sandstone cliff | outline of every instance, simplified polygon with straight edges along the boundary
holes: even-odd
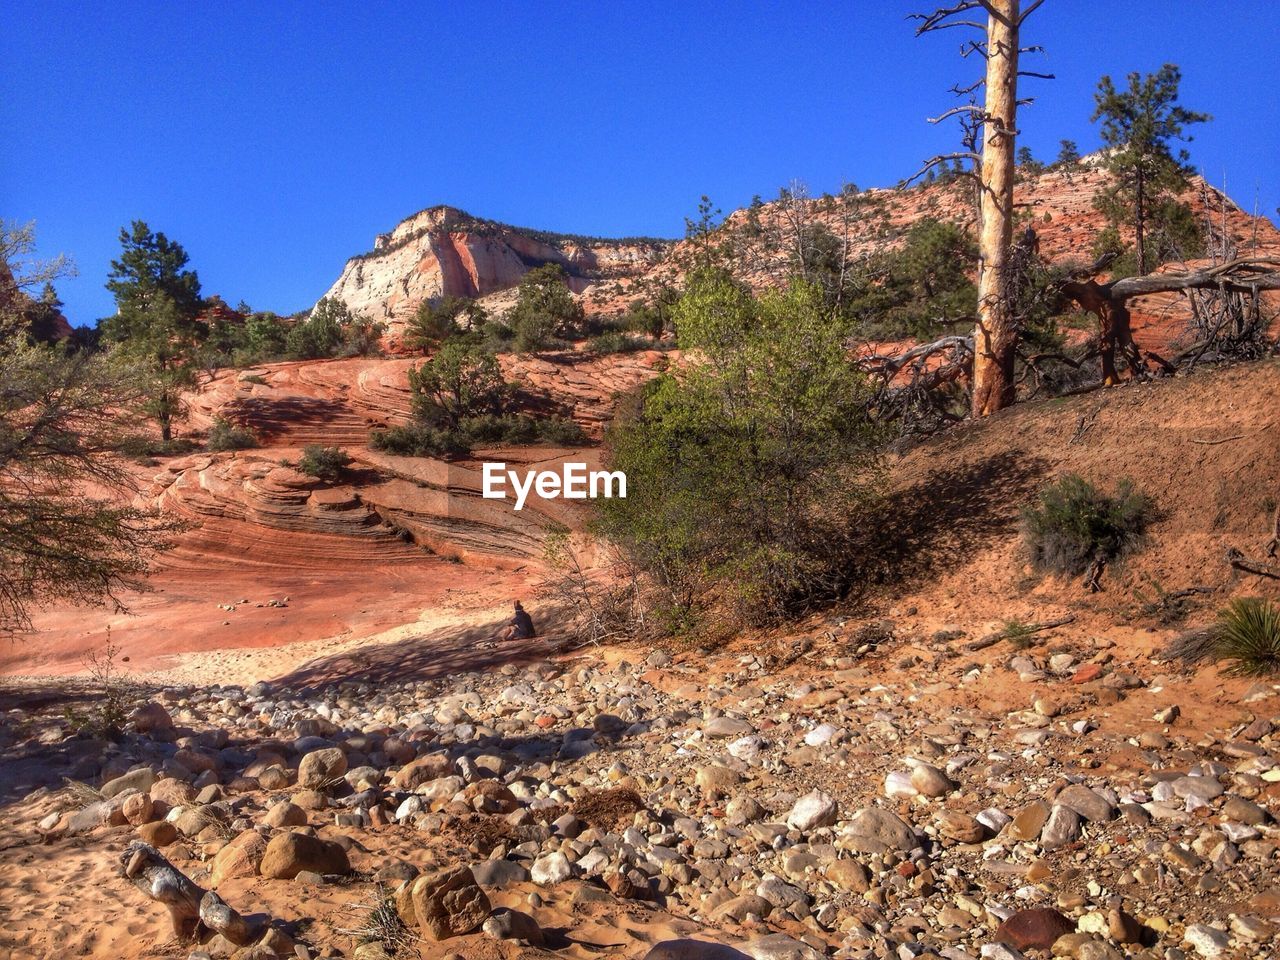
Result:
[[[551,262],[562,264],[576,293],[604,280],[623,279],[644,273],[662,260],[672,243],[654,238],[603,239],[529,230],[478,218],[450,206],[435,206],[402,220],[391,232],[377,236],[373,250],[351,258],[326,294],[378,320],[393,322],[405,319],[422,301],[447,296],[479,298],[513,288],[530,269]]]

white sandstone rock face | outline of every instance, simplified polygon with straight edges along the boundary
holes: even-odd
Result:
[[[672,244],[661,240],[609,240],[531,231],[473,217],[455,208],[437,205],[403,220],[389,233],[377,236],[373,250],[350,259],[325,296],[338,299],[380,321],[405,320],[422,301],[447,296],[479,298],[515,287],[526,272],[541,263],[560,262],[570,279],[570,288],[579,294],[597,280],[636,277],[659,263]]]

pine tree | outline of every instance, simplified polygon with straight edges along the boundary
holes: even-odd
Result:
[[[194,384],[198,370],[203,332],[195,319],[203,306],[198,275],[187,268],[189,257],[181,245],[154,231],[143,221],[134,221],[129,229],[121,229],[121,259],[113,261],[106,288],[115,296],[118,313],[102,322],[103,334],[116,351],[144,373],[147,399],[143,409],[159,423],[164,443],[172,440],[172,423],[183,415],[182,391]]]
[[[1177,197],[1187,186],[1189,152],[1174,146],[1174,141],[1190,142],[1186,127],[1212,119],[1208,114],[1192,111],[1178,105],[1181,72],[1175,64],[1165,64],[1154,74],[1129,73],[1125,89],[1118,89],[1110,76],[1103,76],[1099,83],[1093,120],[1101,122],[1102,141],[1108,150],[1106,165],[1115,180],[1095,197],[1095,205],[1114,225],[1131,227],[1137,274],[1144,275],[1169,251],[1169,240],[1194,244],[1195,234]],[[1165,249],[1161,250],[1161,237],[1153,238],[1152,233],[1163,235]]]

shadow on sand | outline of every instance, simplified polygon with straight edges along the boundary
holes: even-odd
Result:
[[[271,681],[288,688],[320,688],[347,680],[377,683],[433,680],[455,673],[487,671],[507,663],[524,664],[546,658],[564,650],[565,636],[554,630],[535,639],[503,642],[494,640],[508,621],[504,619],[484,624],[451,626],[395,642],[362,647],[311,660]]]
[[[1021,507],[1029,502],[1051,465],[1045,460],[1007,451],[980,460],[931,470],[924,479],[890,494],[864,532],[865,556],[872,558],[871,580],[883,585],[911,585],[936,574],[941,569],[955,565],[957,557],[964,557],[992,543],[1007,539],[1017,531]]]

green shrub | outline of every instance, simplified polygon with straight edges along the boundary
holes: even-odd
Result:
[[[407,346],[425,351],[442,342],[463,332],[480,330],[488,321],[487,311],[473,300],[454,296],[446,296],[437,301],[427,300],[422,302],[406,324],[404,339]]]
[[[628,498],[600,501],[602,531],[666,592],[673,609],[721,609],[736,620],[759,624],[842,595],[859,575],[854,557],[859,523],[874,498],[875,449],[881,436],[867,415],[868,386],[848,362],[843,345],[848,329],[827,307],[820,286],[798,282],[758,297],[722,270],[696,270],[674,316],[680,347],[693,361],[652,381],[618,416],[609,432],[609,467],[628,475]]]
[[[509,398],[510,388],[503,378],[496,357],[472,342],[451,341],[445,343],[435,355],[417,367],[410,368],[408,376],[412,397],[411,408],[416,421],[431,427],[456,428],[463,417],[501,413]]]
[[[560,346],[564,341],[581,336],[584,317],[582,305],[574,299],[567,285],[567,277],[563,268],[558,263],[547,263],[528,272],[520,282],[517,303],[507,317],[508,324],[515,332],[515,347],[520,352],[533,352]]]
[[[587,348],[590,352],[601,355],[633,352],[652,348],[653,344],[648,340],[616,331],[609,331],[592,338],[588,343]]]
[[[205,445],[206,450],[214,452],[248,449],[256,447],[260,444],[257,437],[249,428],[235,424],[222,417],[216,417],[208,433]]]
[[[1150,501],[1127,480],[1120,481],[1114,496],[1108,495],[1078,475],[1066,474],[1041,492],[1038,503],[1023,512],[1023,536],[1034,567],[1041,572],[1082,575],[1096,562],[1104,562],[1121,557],[1139,547],[1152,511]]]
[[[1216,660],[1228,662],[1227,672],[1234,675],[1251,676],[1273,675],[1280,672],[1280,606],[1269,600],[1258,598],[1237,598],[1220,612],[1216,625],[1211,630],[1211,651]]]
[[[174,438],[167,441],[145,436],[131,436],[123,439],[116,445],[116,449],[121,455],[140,460],[148,460],[155,457],[182,456],[198,449],[198,443],[188,438]]]
[[[370,436],[370,446],[376,450],[402,456],[436,457],[465,455],[470,449],[469,443],[453,430],[416,422],[401,426],[396,426],[373,431]]]
[[[297,322],[288,332],[285,340],[284,353],[292,359],[321,359],[341,356],[372,355],[378,352],[385,324],[373,321],[363,314],[353,311],[342,301],[325,297],[319,301],[306,318]]]
[[[343,450],[336,446],[325,446],[317,444],[304,446],[303,452],[298,464],[298,469],[308,475],[329,482],[337,482],[343,471],[351,462],[351,457]]]
[[[370,444],[374,449],[405,456],[460,456],[468,454],[477,445],[532,445],[542,443],[565,446],[581,445],[589,440],[577,423],[571,419],[555,417],[536,417],[520,414],[490,414],[461,418],[455,426],[434,426],[419,422],[377,431],[371,435]]]

